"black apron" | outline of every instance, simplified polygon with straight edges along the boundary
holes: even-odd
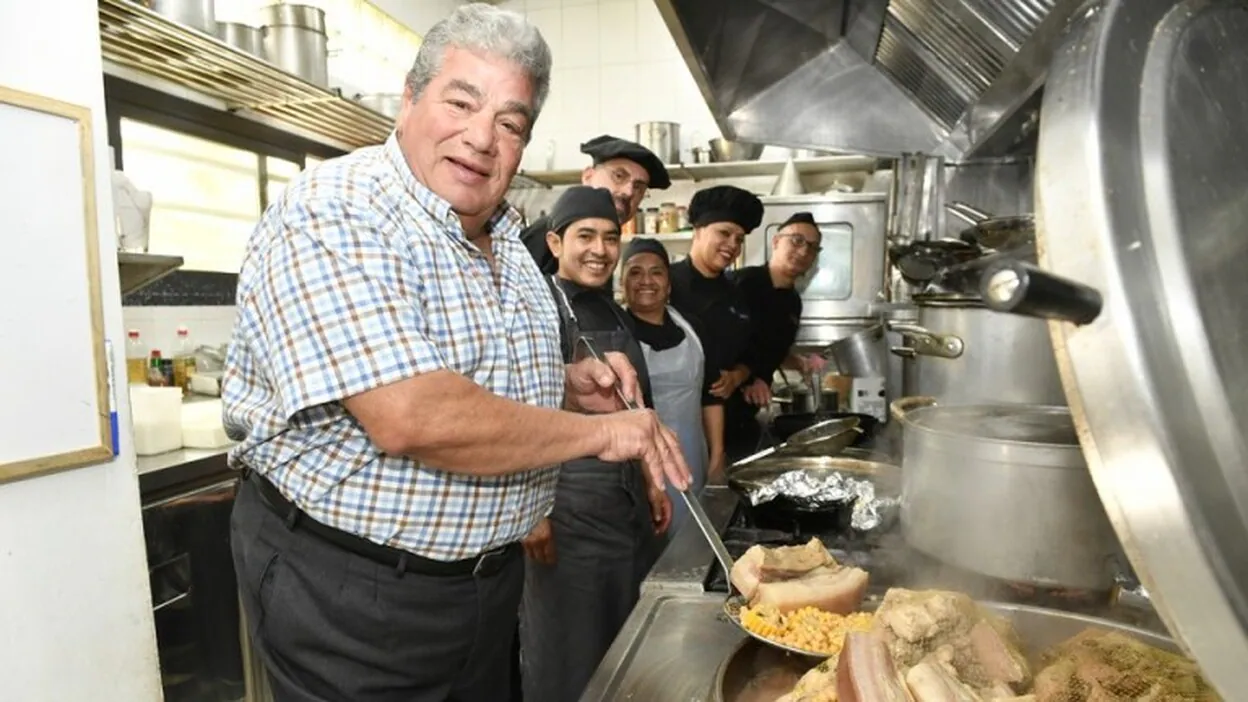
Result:
[[[524,699],[535,702],[576,702],[637,602],[640,585],[658,553],[641,468],[635,464],[607,463],[591,457],[563,463],[559,476],[554,507],[550,518],[557,561],[552,567],[526,559],[525,586],[521,611],[521,652]],[[614,350],[643,361],[632,361],[640,374],[645,370],[641,347],[620,319],[620,329],[602,332],[582,331],[566,294],[553,278],[551,286],[559,309],[568,359],[574,357],[580,337],[588,338],[600,355]]]

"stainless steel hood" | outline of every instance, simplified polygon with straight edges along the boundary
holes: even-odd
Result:
[[[694,0],[654,0],[725,136],[743,141],[888,156],[911,152],[936,153],[953,160],[1005,155],[1033,143],[1040,92],[1056,36],[1077,7],[1080,0],[727,0],[711,3]]]

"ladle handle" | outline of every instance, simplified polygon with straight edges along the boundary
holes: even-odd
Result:
[[[995,262],[984,270],[980,280],[980,292],[985,305],[996,311],[1044,319],[1070,322],[1079,325],[1089,324],[1098,317],[1103,307],[1103,299],[1099,291],[1091,287],[1050,273],[1022,261],[1005,259]]]
[[[954,201],[946,204],[946,208],[949,212],[970,225],[977,225],[991,218],[988,213],[962,201]]]

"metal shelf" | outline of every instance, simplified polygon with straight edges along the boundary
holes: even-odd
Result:
[[[99,0],[100,39],[106,70],[118,66],[215,100],[223,109],[280,127],[345,151],[383,142],[394,127],[392,119],[328,90],[320,88],[198,30],[181,25],[128,0]]]
[[[125,295],[145,287],[168,275],[184,264],[183,257],[140,253],[124,252],[118,251],[117,256],[121,294]]]
[[[673,181],[690,181],[697,182],[715,179],[779,176],[787,161],[760,161],[759,160],[695,164],[667,164],[668,172]],[[879,164],[877,158],[858,156],[831,156],[793,160],[800,175],[871,171],[875,171]],[[551,187],[580,184],[582,169],[567,169],[552,171],[519,172],[517,182],[522,176],[526,179],[525,183],[516,182],[515,187]]]

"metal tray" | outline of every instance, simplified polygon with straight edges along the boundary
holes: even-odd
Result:
[[[717,669],[709,699],[713,702],[771,702],[791,690],[799,678],[826,657],[783,651],[775,644],[754,637],[741,642]],[[1173,652],[1182,653],[1171,639],[1145,630],[1102,619],[1049,609],[993,602],[978,602],[986,609],[1004,617],[1012,623],[1033,663],[1040,652],[1085,630],[1093,627],[1127,634],[1145,643]],[[864,602],[863,610],[872,610],[878,606],[878,601]]]

